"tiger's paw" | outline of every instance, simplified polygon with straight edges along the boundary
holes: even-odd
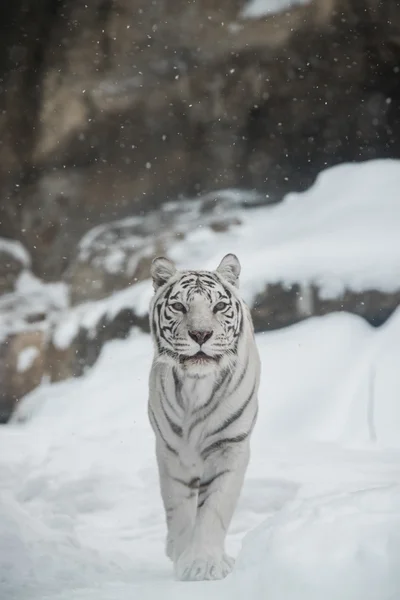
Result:
[[[216,580],[225,578],[232,570],[234,563],[234,559],[219,551],[206,550],[194,553],[192,549],[187,549],[178,559],[175,565],[175,570],[177,578],[182,581]]]

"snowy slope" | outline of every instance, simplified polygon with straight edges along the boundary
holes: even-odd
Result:
[[[183,267],[200,268],[215,268],[217,260],[227,252],[235,252],[240,258],[242,266],[241,285],[247,302],[251,304],[256,294],[262,291],[267,282],[302,283],[316,283],[326,297],[336,297],[346,288],[356,291],[371,289],[390,291],[400,289],[400,204],[399,200],[400,178],[400,160],[375,160],[357,164],[341,164],[321,172],[311,188],[301,193],[289,193],[278,205],[240,212],[241,225],[221,234],[205,228],[198,228],[172,247],[168,255]]]
[[[371,328],[359,318],[343,314],[314,319],[289,329],[257,336],[264,368],[260,396],[260,415],[253,441],[253,452],[242,496],[229,533],[229,551],[238,554],[243,537],[248,533],[234,573],[223,582],[190,584],[173,582],[171,566],[163,554],[165,528],[159,495],[152,437],[146,414],[147,376],[151,358],[150,338],[135,331],[128,340],[108,343],[97,365],[82,379],[40,387],[20,405],[18,418],[27,417],[27,423],[0,429],[0,598],[46,600],[186,599],[189,592],[195,599],[314,600],[395,600],[400,592],[400,412],[397,391],[400,387],[400,373],[397,364],[400,317],[398,312],[379,331]]]

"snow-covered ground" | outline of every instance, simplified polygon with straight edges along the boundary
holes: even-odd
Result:
[[[380,329],[373,329],[359,318],[345,314],[316,318],[279,332],[257,335],[263,364],[259,419],[252,443],[252,458],[228,540],[229,551],[239,555],[234,573],[222,582],[182,583],[173,581],[171,565],[163,554],[165,527],[158,487],[153,441],[146,414],[147,378],[152,349],[149,337],[134,331],[128,340],[108,343],[95,367],[82,379],[40,387],[22,402],[16,417],[28,419],[24,424],[15,423],[0,430],[0,598],[10,600],[67,600],[186,599],[189,594],[196,599],[315,600],[395,600],[400,596],[400,373],[398,366],[400,331],[400,311]]]

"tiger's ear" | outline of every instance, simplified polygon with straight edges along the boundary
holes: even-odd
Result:
[[[156,257],[152,262],[150,271],[153,282],[153,286],[156,291],[160,286],[161,286],[168,282],[168,281],[176,272],[176,268],[173,262],[165,257]]]
[[[238,280],[241,270],[240,263],[236,255],[232,254],[227,254],[223,259],[216,270],[226,281],[232,285],[238,286]]]

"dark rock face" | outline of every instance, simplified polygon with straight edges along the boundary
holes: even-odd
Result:
[[[279,283],[267,285],[264,292],[255,299],[252,309],[253,320],[256,332],[274,330],[294,324],[313,316],[322,316],[332,312],[348,312],[358,315],[377,328],[387,320],[400,304],[400,285],[397,291],[384,293],[376,290],[367,290],[360,292],[348,290],[333,298],[327,299],[322,296],[320,291],[316,285],[302,286],[296,284],[289,286]]]
[[[0,68],[3,81],[0,96],[0,234],[22,240],[32,252],[34,272],[47,279],[57,279],[69,265],[79,238],[94,225],[149,210],[180,194],[190,196],[229,186],[251,187],[263,192],[265,202],[278,201],[287,190],[307,188],[321,168],[343,161],[400,155],[400,51],[400,8],[396,0],[317,0],[286,13],[250,22],[239,18],[245,0],[198,1],[168,0],[149,4],[143,0],[96,0],[89,3],[36,0],[17,0],[0,8],[1,45]]]
[[[25,395],[39,385],[45,372],[45,333],[40,330],[22,331],[11,335],[0,343],[0,377],[1,381],[0,400],[0,424],[8,421],[18,401]]]

